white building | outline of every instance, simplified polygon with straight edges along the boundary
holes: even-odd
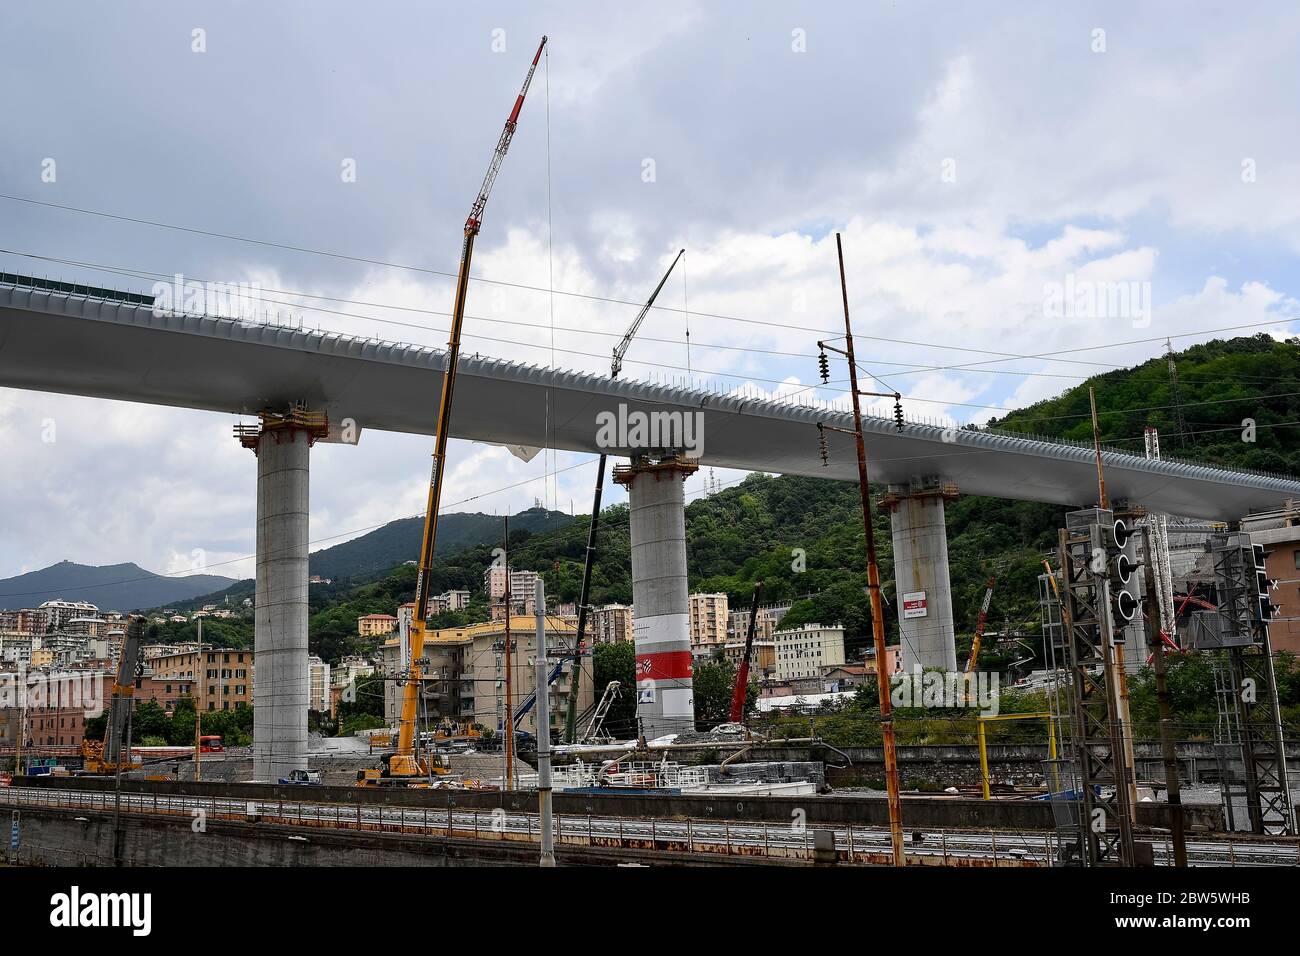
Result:
[[[53,630],[63,630],[68,622],[75,618],[99,618],[99,608],[87,602],[78,602],[58,600],[51,600],[41,604],[39,609],[46,613],[47,628]]]
[[[776,631],[773,637],[775,649],[775,680],[781,681],[820,677],[824,667],[845,664],[844,628],[840,625],[825,626],[818,624],[806,624],[801,627]]]
[[[531,603],[534,599],[536,582],[539,577],[537,572],[529,570],[512,570],[509,575],[511,599],[514,604]],[[504,597],[506,576],[504,568],[492,566],[486,570],[484,576],[484,587],[490,601],[499,601]]]
[[[454,611],[464,610],[468,606],[470,599],[470,592],[467,590],[450,590],[438,596],[447,610]]]
[[[327,713],[331,710],[330,693],[330,665],[315,655],[311,655],[308,659],[308,671],[309,689],[308,708],[323,713]]]
[[[30,634],[10,632],[0,634],[0,666],[9,666],[16,667],[20,664],[24,667],[30,667],[31,663],[32,651],[40,648],[40,638]]]

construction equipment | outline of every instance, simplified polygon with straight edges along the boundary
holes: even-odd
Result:
[[[602,453],[599,457],[592,510],[584,562],[584,570],[578,605],[578,618],[574,649],[574,663],[572,673],[564,739],[568,744],[576,741],[577,703],[579,693],[582,652],[589,610],[590,583],[595,554],[605,471],[607,462],[606,454]],[[638,329],[685,250],[681,249],[619,343],[613,350],[610,379],[616,378],[621,370],[623,359]]]
[[[139,660],[144,634],[145,616],[129,615],[118,663],[118,671],[112,690],[111,708],[108,715],[103,741],[84,740],[82,746],[83,768],[85,773],[95,775],[108,775],[141,768],[141,763],[132,759],[126,742],[128,721],[132,708],[136,677],[143,671]]]
[[[363,771],[358,777],[358,785],[399,785],[408,781],[415,784],[441,769],[431,765],[432,757],[421,758],[417,752],[416,735],[417,707],[424,669],[428,663],[423,656],[430,595],[430,582],[435,550],[440,503],[444,480],[446,452],[473,248],[490,194],[512,140],[527,92],[547,41],[543,36],[512,110],[507,119],[484,178],[464,226],[464,235],[437,419],[436,435],[415,593],[415,605],[410,632],[410,656],[404,680],[400,724],[396,752],[384,755],[382,771]],[[376,773],[385,783],[372,783],[370,773]]]
[[[965,670],[966,675],[972,673],[975,668],[985,628],[988,613],[997,578],[997,571],[990,575],[976,624],[970,653]]]
[[[608,683],[602,696],[595,708],[587,728],[579,742],[585,744],[601,739],[600,734],[604,721],[615,700],[619,698],[621,685],[620,681],[615,680]]]
[[[749,665],[756,629],[758,608],[763,585],[762,580],[755,583],[752,599],[745,646],[737,671],[729,717],[731,723],[738,724],[743,722],[745,704],[748,687]]]

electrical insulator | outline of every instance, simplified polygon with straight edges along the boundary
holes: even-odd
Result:
[[[828,384],[830,375],[829,368],[829,360],[824,350],[820,351],[818,359],[820,376],[824,384]]]
[[[904,428],[905,424],[901,402],[901,394],[895,393],[894,417],[896,430],[901,432]]]
[[[829,454],[828,445],[824,429],[820,423],[818,424],[819,432],[819,448],[822,461],[823,467],[827,467],[829,463]]]

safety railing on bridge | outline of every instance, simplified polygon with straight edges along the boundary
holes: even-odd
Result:
[[[112,790],[55,790],[14,787],[0,790],[0,808],[52,810],[112,814],[119,805],[123,817],[147,818],[153,816],[349,832],[391,833],[459,841],[541,843],[538,814],[495,809],[419,808],[284,800],[252,801],[228,798],[171,795],[156,792],[115,794]],[[799,864],[823,862],[857,865],[890,865],[890,835],[885,827],[819,827],[796,819],[789,824],[697,819],[665,819],[556,814],[553,821],[555,847],[624,851],[633,858],[637,851],[689,854],[704,858],[749,857]],[[906,852],[908,866],[1035,867],[1055,865],[1060,856],[1059,837],[1051,831],[1041,833],[972,829],[913,831]],[[1300,840],[1265,841],[1205,836],[1190,845],[1193,865],[1250,866],[1300,865]],[[1156,865],[1169,865],[1173,859],[1172,842],[1162,835],[1152,841]],[[829,846],[818,850],[817,830],[834,834]],[[70,861],[76,853],[61,848]]]
[[[496,809],[419,808],[284,801],[248,801],[217,797],[180,796],[158,793],[115,793],[110,790],[40,790],[15,787],[0,792],[0,808],[34,808],[112,814],[119,805],[122,816],[159,816],[346,831],[395,833],[457,840],[540,843],[539,815]],[[704,857],[756,857],[792,863],[834,862],[858,865],[888,865],[891,859],[888,830],[862,827],[833,828],[833,857],[817,851],[816,828],[796,820],[790,825],[695,819],[668,820],[557,814],[553,821],[555,847],[606,849],[691,854]],[[909,847],[908,858],[912,865],[985,866],[1042,866],[1053,857],[1053,835],[1014,835],[975,831],[928,832],[924,841]]]

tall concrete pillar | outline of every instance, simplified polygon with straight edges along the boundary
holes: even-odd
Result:
[[[637,685],[637,716],[640,733],[649,741],[666,734],[694,730],[694,712],[684,516],[684,478],[698,468],[694,461],[669,456],[656,460],[641,458],[615,469],[614,481],[628,487]]]
[[[257,456],[257,495],[253,758],[253,779],[273,782],[296,769],[307,769],[308,667],[308,585],[309,459],[311,443],[324,432],[324,418],[297,409],[286,415],[263,413],[261,426],[238,426],[237,435]]]
[[[891,486],[885,502],[892,512],[892,534],[898,611],[901,639],[901,667],[908,672],[915,666],[953,671],[957,670],[951,591],[945,523],[945,499],[956,498],[956,487],[933,478],[915,480],[907,486]]]

